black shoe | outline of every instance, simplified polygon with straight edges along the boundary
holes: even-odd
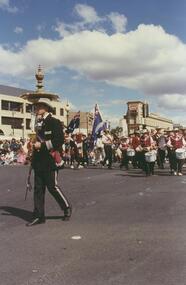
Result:
[[[72,207],[71,206],[69,207],[64,210],[64,215],[63,219],[64,221],[68,221],[70,218],[72,214]]]
[[[45,223],[45,218],[36,218],[34,219],[30,222],[25,225],[27,226],[32,226],[40,224]]]

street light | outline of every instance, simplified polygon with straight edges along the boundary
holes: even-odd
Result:
[[[14,137],[14,120],[15,110],[12,110],[12,119],[13,117],[11,128],[12,126],[12,133]]]
[[[24,130],[25,124],[23,123],[21,124],[22,128],[22,137],[24,140]]]
[[[108,126],[110,132],[111,129],[111,123],[112,122],[108,121]]]
[[[86,116],[87,122],[87,135],[88,137],[89,125],[89,114],[88,112]]]
[[[69,115],[70,107],[68,101],[67,102],[66,107],[65,107],[67,119],[67,126],[68,128],[69,120]]]

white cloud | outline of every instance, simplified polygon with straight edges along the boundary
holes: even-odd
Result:
[[[96,11],[93,7],[83,4],[77,4],[74,9],[74,10],[78,16],[82,19],[84,23],[92,23],[99,22],[101,19],[98,15]]]
[[[40,63],[47,69],[53,69],[57,67],[64,66],[85,75],[90,79],[101,80],[113,85],[123,86],[141,91],[147,94],[153,95],[168,94],[184,94],[186,87],[186,79],[185,81],[186,68],[185,64],[186,60],[186,45],[174,36],[166,33],[161,27],[152,25],[140,25],[136,30],[123,34],[108,35],[97,31],[87,31],[79,32],[59,40],[52,40],[40,38],[36,40],[31,40],[18,52],[12,52],[10,49],[0,46],[0,58],[1,62],[0,69],[0,73],[17,75],[33,73],[33,69]]]
[[[128,100],[124,99],[115,99],[109,100],[107,99],[106,101],[99,104],[101,108],[102,107],[106,107],[119,106],[125,106],[125,104],[126,104]]]
[[[186,94],[182,95],[178,94],[174,94],[168,95],[170,94],[166,94],[162,96],[158,99],[158,104],[159,108],[163,108],[167,110],[181,110],[185,111],[186,109]]]
[[[23,29],[24,28],[17,26],[14,30],[15,33],[19,34],[23,33]]]
[[[115,127],[119,125],[119,120],[120,120],[122,116],[110,114],[107,110],[103,109],[102,108],[100,104],[100,106],[101,110],[100,110],[102,117],[102,118],[104,121],[108,121],[111,125],[111,128]]]
[[[158,98],[157,103],[158,109],[165,113],[164,116],[172,119],[174,123],[179,123],[184,126],[186,126],[185,109],[186,111],[186,93],[184,94],[166,94]]]
[[[11,6],[10,1],[8,0],[0,0],[0,9],[5,10],[11,13],[15,13],[18,12],[18,8],[14,6]]]
[[[186,68],[184,64],[186,57],[186,45],[182,43],[179,39],[172,35],[167,34],[161,27],[150,25],[140,25],[136,30],[125,34],[115,34],[110,36],[96,31],[92,32],[86,31],[72,35],[63,41],[64,53],[65,62],[69,67],[86,75],[90,78],[96,80],[103,80],[109,83],[139,90],[147,94],[184,93],[186,88],[185,74]]]
[[[173,113],[171,114],[171,118],[174,124],[181,124],[181,125],[186,127],[186,124],[185,113],[180,113],[176,112],[178,113]]]
[[[79,111],[79,108],[70,101],[68,100],[70,99],[67,99],[66,97],[62,98],[62,99],[65,104],[66,101],[65,108],[68,103],[69,109],[71,111],[77,111],[75,110]]]
[[[58,32],[61,37],[66,37],[73,34],[77,33],[83,30],[84,29],[84,25],[81,23],[71,24],[67,24],[63,22],[58,22],[56,27],[53,29],[57,32]]]
[[[58,21],[57,26],[53,29],[57,32],[58,32],[61,37],[65,37],[82,31],[85,30],[93,30],[95,29],[100,31],[101,30],[105,30],[98,24],[105,19],[99,17],[95,9],[91,6],[90,6],[83,4],[76,4],[74,10],[75,14],[80,18],[80,20],[70,24],[68,24],[62,21]]]
[[[108,17],[111,20],[114,31],[116,31],[116,33],[122,33],[126,31],[127,22],[127,18],[123,15],[115,12],[113,12],[109,14]]]
[[[46,27],[46,23],[40,23],[42,24],[38,24],[36,27],[37,31],[39,32],[43,32],[44,31]]]
[[[114,99],[116,100],[111,100],[111,104],[114,105],[123,105],[127,103],[127,100],[123,99]]]
[[[65,37],[85,30],[93,31],[94,30],[99,31],[103,33],[106,33],[104,26],[105,25],[111,24],[114,31],[118,33],[122,33],[126,31],[127,19],[124,15],[114,12],[110,13],[109,15],[103,16],[99,16],[94,8],[94,7],[83,4],[77,4],[74,9],[75,13],[79,18],[80,20],[73,23],[66,23],[62,21],[58,21],[57,26],[53,29],[57,32],[58,32],[61,37]]]

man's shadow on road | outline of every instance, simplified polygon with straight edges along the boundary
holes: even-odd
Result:
[[[1,206],[0,209],[0,211],[5,211],[0,215],[7,216],[14,216],[24,220],[28,222],[31,221],[33,213],[32,212],[27,210],[14,207],[6,206]]]
[[[32,220],[33,216],[33,212],[27,210],[14,207],[6,206],[0,206],[0,211],[5,211],[0,215],[7,216],[12,216],[17,217],[27,222],[30,222]],[[46,216],[46,219],[50,220],[57,219],[62,219],[65,217],[63,216]]]

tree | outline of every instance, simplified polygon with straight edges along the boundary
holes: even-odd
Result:
[[[111,130],[111,134],[115,137],[120,137],[123,130],[123,128],[118,126],[116,128],[112,129]]]

